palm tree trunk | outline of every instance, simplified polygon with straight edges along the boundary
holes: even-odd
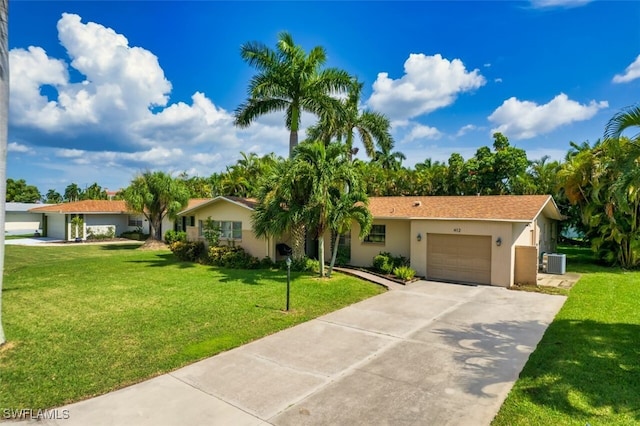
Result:
[[[297,130],[291,130],[290,132],[289,145],[289,158],[292,158],[295,147],[298,145],[298,134]]]
[[[324,262],[324,235],[322,234],[318,236],[318,247],[319,267],[320,277],[324,278],[325,277]]]
[[[332,277],[331,276],[335,262],[337,258],[338,248],[340,236],[340,234],[336,232],[336,235],[335,240],[333,244],[333,251],[331,260],[328,272],[328,277]]]
[[[1,347],[6,341],[2,323],[2,292],[4,269],[5,246],[6,186],[6,175],[8,135],[9,93],[9,71],[8,48],[8,0],[0,0],[0,232],[0,342]]]
[[[291,227],[292,247],[292,255],[294,260],[302,259],[305,255],[304,250],[305,230],[305,226],[302,224],[296,224]]]

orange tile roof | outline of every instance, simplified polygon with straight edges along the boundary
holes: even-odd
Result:
[[[549,210],[551,216],[558,219],[562,218],[551,196],[547,195],[506,195],[502,196],[415,196],[393,197],[369,197],[369,208],[374,218],[408,218],[431,219],[464,219],[510,221],[533,221],[543,209],[551,202],[554,209]]]
[[[121,200],[82,200],[84,201],[71,202],[45,206],[36,208],[30,209],[31,212],[56,213],[74,214],[89,213],[97,214],[100,213],[127,213],[128,211],[125,201]]]
[[[44,206],[30,209],[29,212],[44,213],[84,214],[123,214],[132,213],[127,209],[125,200],[82,200],[84,201],[71,202]],[[211,199],[190,199],[187,208],[192,208],[202,203],[209,201]]]

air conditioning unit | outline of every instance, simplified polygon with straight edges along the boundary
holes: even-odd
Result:
[[[544,272],[551,274],[558,274],[562,275],[566,273],[566,255],[564,254],[549,253],[544,255],[546,258],[546,263],[543,259],[543,263],[546,267]]]

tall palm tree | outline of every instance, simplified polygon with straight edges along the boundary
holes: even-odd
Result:
[[[235,124],[240,127],[247,127],[260,116],[277,111],[285,111],[285,125],[290,132],[289,145],[289,156],[293,156],[293,150],[298,144],[298,135],[301,119],[301,113],[305,111],[321,116],[323,111],[341,108],[340,102],[331,95],[348,89],[352,79],[347,72],[334,68],[320,69],[326,61],[326,53],[323,47],[316,46],[307,54],[301,46],[295,44],[291,35],[285,31],[279,34],[276,51],[259,42],[251,42],[241,46],[241,56],[248,64],[257,69],[258,73],[251,79],[248,89],[248,99],[235,110]]]
[[[387,117],[382,114],[366,110],[360,111],[360,97],[363,85],[357,79],[353,79],[346,98],[341,100],[342,108],[338,110],[333,109],[324,111],[318,124],[309,128],[307,132],[308,138],[314,140],[322,140],[328,143],[332,138],[336,138],[339,142],[344,142],[350,154],[354,153],[353,145],[356,131],[364,146],[366,154],[370,158],[375,157],[375,145],[387,145],[392,138],[389,131],[390,123]]]
[[[9,91],[9,71],[8,48],[8,0],[0,0],[0,228],[1,232],[0,241],[0,346],[4,344],[6,340],[2,324],[2,288],[4,267],[5,247],[5,240],[6,190],[6,175],[8,136]]]

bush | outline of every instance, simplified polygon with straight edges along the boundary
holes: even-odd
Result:
[[[187,240],[187,236],[186,232],[182,231],[178,231],[170,230],[166,232],[164,236],[165,242],[169,245],[173,244],[175,242],[186,242]]]
[[[335,264],[339,266],[345,266],[349,264],[350,260],[350,248],[341,246],[342,247],[338,247],[338,252],[337,252]]]
[[[126,231],[122,233],[121,233],[120,237],[138,241],[142,241],[146,240],[149,236],[149,234],[142,233],[142,231]]]
[[[248,253],[240,246],[214,246],[209,248],[208,259],[208,263],[214,266],[218,266],[235,269],[257,269],[267,262],[261,261],[257,258],[252,256]]]
[[[373,260],[373,269],[377,271],[388,275],[392,273],[395,268],[401,267],[409,265],[409,259],[403,256],[394,256],[387,252],[382,252],[375,256]]]
[[[171,250],[178,259],[185,261],[199,262],[203,260],[205,252],[205,247],[203,242],[188,242],[176,241],[169,246]]]
[[[395,268],[394,267],[393,273],[395,276],[405,281],[408,281],[412,279],[415,275],[416,271],[411,268],[407,266],[400,266]]]
[[[292,259],[291,270],[299,272],[319,272],[320,264],[318,260],[311,259],[305,256],[305,257],[297,259]],[[286,263],[283,268],[286,269]]]

